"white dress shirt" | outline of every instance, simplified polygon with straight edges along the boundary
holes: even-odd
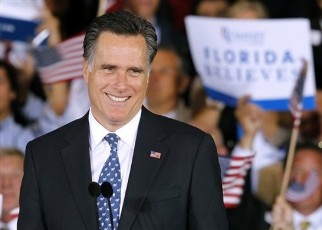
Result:
[[[68,98],[68,104],[63,114],[59,116],[56,115],[50,106],[48,102],[44,104],[41,113],[38,118],[36,123],[32,126],[32,130],[35,135],[39,136],[43,135],[60,127],[68,123],[85,115],[88,110],[90,106],[86,83],[83,78],[74,78],[70,83],[70,90]]]
[[[322,206],[320,206],[317,210],[310,214],[311,215],[305,216],[303,215],[294,210],[293,211],[293,216],[294,230],[301,230],[300,225],[301,222],[303,221],[307,221],[310,223],[308,227],[308,230],[322,230]]]
[[[141,109],[132,120],[128,123],[119,129],[114,132],[119,136],[120,140],[118,143],[118,155],[120,163],[121,175],[121,191],[120,214],[121,214],[123,204],[131,167],[134,150],[138,127],[141,115]],[[89,116],[89,125],[90,133],[89,137],[90,149],[89,148],[90,154],[91,166],[92,180],[98,182],[100,173],[106,160],[107,160],[110,154],[110,147],[107,141],[104,140],[104,138],[110,131],[104,128],[94,117],[90,109]]]
[[[252,163],[251,178],[251,188],[254,194],[255,193],[256,193],[258,185],[258,183],[259,173],[261,169],[267,166],[283,160],[285,156],[285,151],[277,148],[271,144],[266,140],[262,131],[258,131],[255,135],[252,147],[253,151],[256,153]]]

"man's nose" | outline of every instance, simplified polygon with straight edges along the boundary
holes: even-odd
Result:
[[[118,88],[125,88],[127,84],[128,80],[127,74],[124,72],[119,72],[117,75],[116,79],[115,80],[115,84],[117,87]]]
[[[300,173],[296,174],[293,178],[294,181],[300,184],[304,184],[306,181],[308,177],[309,176],[305,173]]]

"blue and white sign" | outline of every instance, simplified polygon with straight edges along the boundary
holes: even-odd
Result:
[[[38,24],[36,21],[30,21],[16,18],[4,17],[0,17],[0,40],[20,41],[25,42],[29,42],[35,37],[36,33],[36,28]]]
[[[43,12],[44,0],[0,0],[0,40],[7,40],[25,42],[29,42],[36,34],[35,30],[41,16]]]
[[[195,16],[187,16],[185,20],[192,57],[198,73],[209,96],[213,98],[224,102],[230,105],[235,106],[239,98],[245,95],[251,95],[252,101],[269,110],[289,110],[289,99],[297,79],[302,67],[303,59],[307,60],[308,66],[308,70],[304,87],[303,106],[304,109],[311,109],[315,108],[315,85],[312,53],[310,39],[310,25],[308,19],[262,19],[258,20],[210,18]]]

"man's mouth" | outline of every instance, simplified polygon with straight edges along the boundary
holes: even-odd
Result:
[[[117,102],[123,102],[129,99],[130,97],[131,96],[123,97],[119,97],[108,94],[106,94],[112,101]]]

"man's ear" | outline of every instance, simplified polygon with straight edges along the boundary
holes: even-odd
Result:
[[[180,75],[178,87],[178,91],[179,95],[182,95],[187,89],[189,85],[190,81],[190,77],[186,74],[185,74],[181,76]]]

